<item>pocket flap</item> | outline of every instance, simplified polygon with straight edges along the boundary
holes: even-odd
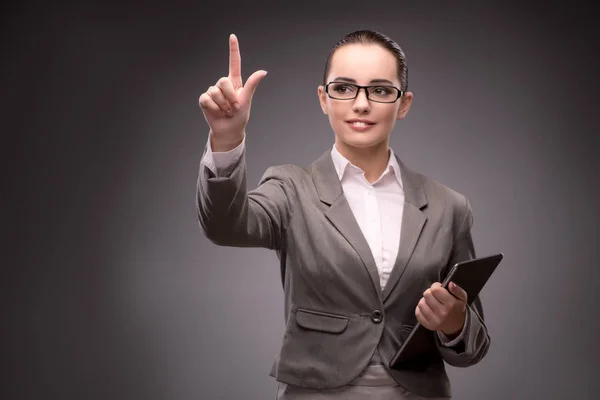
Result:
[[[332,333],[340,333],[344,331],[348,324],[348,318],[343,316],[334,315],[320,312],[302,309],[298,309],[296,312],[296,321],[299,326],[308,329]]]

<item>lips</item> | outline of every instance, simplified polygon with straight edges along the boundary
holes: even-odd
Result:
[[[346,121],[348,122],[348,123],[355,126],[370,126],[375,124],[374,122],[369,120],[363,119],[351,119]]]
[[[372,121],[364,119],[351,119],[346,121],[349,125],[352,130],[359,132],[365,132],[371,129],[371,127],[375,125],[376,124]]]

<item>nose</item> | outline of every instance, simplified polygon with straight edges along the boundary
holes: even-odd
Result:
[[[370,109],[371,104],[367,97],[367,89],[365,88],[359,88],[358,91],[357,96],[354,100],[353,105],[353,109],[355,112],[362,113],[368,112]]]

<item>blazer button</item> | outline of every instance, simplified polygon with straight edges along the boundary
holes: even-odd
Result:
[[[378,323],[382,322],[383,318],[383,316],[382,312],[378,310],[374,310],[371,314],[371,319],[373,322],[378,324]]]

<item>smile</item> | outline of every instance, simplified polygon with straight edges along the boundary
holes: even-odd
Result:
[[[363,120],[353,119],[346,122],[355,130],[362,131],[363,131],[368,129],[374,125],[376,123],[367,120]]]

